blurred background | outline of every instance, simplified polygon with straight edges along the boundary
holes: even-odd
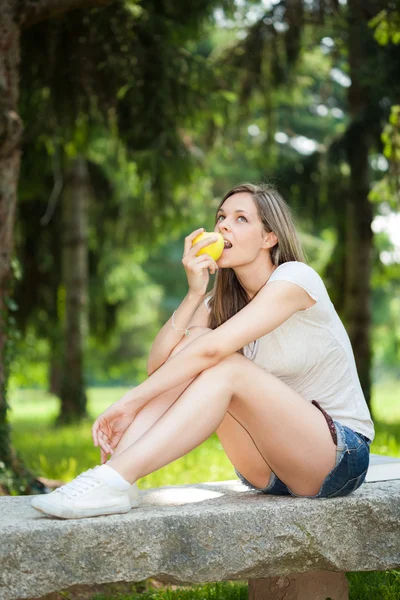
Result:
[[[125,0],[81,2],[79,10],[67,10],[71,3],[58,2],[58,10],[22,12],[21,23],[10,26],[8,8],[0,8],[0,19],[20,34],[13,47],[21,55],[8,60],[12,84],[6,88],[0,109],[16,125],[0,129],[2,193],[0,197],[1,295],[0,493],[15,495],[43,491],[44,480],[69,480],[100,461],[99,450],[92,446],[90,431],[94,418],[128,389],[147,378],[147,358],[155,335],[187,294],[187,281],[181,262],[185,236],[201,226],[212,231],[216,206],[226,191],[241,181],[273,182],[292,208],[309,263],[322,277],[352,341],[361,383],[378,432],[371,451],[400,457],[400,194],[400,4],[375,0],[193,0]],[[141,487],[236,478],[215,435],[200,448],[140,482]]]
[[[351,338],[361,383],[377,429],[371,452],[400,457],[400,2],[365,0],[117,0],[51,0],[40,4],[13,0],[0,6],[2,33],[9,42],[0,49],[0,495],[40,494],[100,462],[100,451],[93,447],[90,431],[95,418],[128,389],[147,379],[147,360],[155,335],[187,294],[187,281],[181,261],[185,236],[201,226],[212,231],[216,206],[227,190],[241,181],[273,182],[291,206],[311,266],[321,275]],[[139,482],[141,488],[237,478],[215,435],[193,452]],[[367,574],[351,574],[354,598],[395,598],[400,591],[392,573],[380,573],[372,586]]]

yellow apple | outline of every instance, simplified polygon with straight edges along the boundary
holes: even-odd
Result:
[[[218,236],[218,240],[202,248],[197,252],[196,256],[203,254],[207,254],[216,261],[219,259],[224,249],[224,240],[222,234],[215,232],[208,232],[204,232],[199,234],[192,242],[192,247],[198,242],[202,240],[207,237]]]

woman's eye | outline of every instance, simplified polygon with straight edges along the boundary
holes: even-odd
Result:
[[[243,216],[239,216],[238,219],[241,218],[245,219],[246,223],[247,221],[247,219]],[[219,215],[217,218],[217,223],[220,218],[221,217],[223,217],[223,215]]]

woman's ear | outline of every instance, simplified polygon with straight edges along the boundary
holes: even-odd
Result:
[[[264,239],[264,243],[263,247],[266,248],[271,248],[277,244],[278,240],[278,239],[275,233],[271,231],[272,232],[268,232],[267,236]]]

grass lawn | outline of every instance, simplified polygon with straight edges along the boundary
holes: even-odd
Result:
[[[126,390],[125,388],[93,388],[88,390],[89,407],[91,418],[77,426],[71,426],[54,429],[51,424],[58,411],[58,402],[56,398],[40,390],[16,390],[10,394],[11,409],[9,415],[12,428],[12,442],[29,468],[39,476],[69,481],[81,472],[100,463],[100,451],[92,445],[91,427],[96,417],[109,405],[119,399]],[[236,479],[233,468],[224,453],[215,433],[206,442],[184,457],[139,481],[139,487],[143,489],[168,485]],[[372,403],[376,432],[376,437],[371,446],[372,453],[400,456],[400,404],[398,400],[399,382],[387,382],[374,386]],[[132,592],[126,595],[119,592],[106,596],[97,593],[92,599],[118,598],[122,600],[198,600],[241,600],[247,598],[247,586],[243,583],[226,582],[204,586],[174,589],[170,588],[154,589],[150,582],[132,586]],[[349,573],[350,600],[398,600],[400,596],[400,572],[392,570],[385,572]]]

